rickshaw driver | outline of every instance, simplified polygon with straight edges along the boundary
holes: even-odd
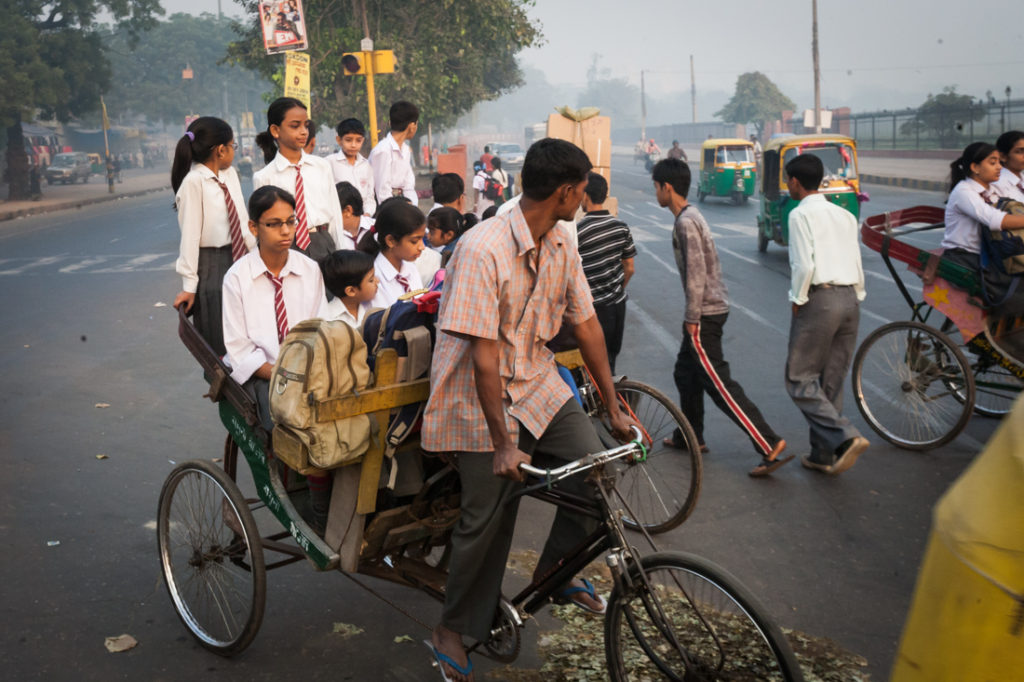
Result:
[[[564,140],[543,139],[528,149],[521,175],[522,199],[514,209],[478,226],[461,238],[450,262],[438,323],[439,331],[431,372],[431,392],[420,440],[425,450],[449,453],[458,468],[462,486],[461,515],[452,535],[452,552],[442,618],[432,635],[432,649],[445,680],[472,680],[472,667],[462,642],[463,634],[481,641],[489,638],[515,524],[518,501],[506,502],[521,486],[520,462],[552,467],[604,448],[589,419],[561,380],[546,344],[558,331],[564,319],[573,329],[579,348],[603,395],[615,395],[604,340],[576,248],[561,220],[572,220],[580,204],[591,165],[583,151]],[[596,528],[596,520],[559,508],[534,575],[540,576]],[[603,614],[605,603],[587,582],[575,579],[561,591],[560,598],[585,610]],[[612,402],[608,410],[615,435],[626,439],[632,421]],[[571,477],[558,486],[586,497],[595,493],[581,477]]]

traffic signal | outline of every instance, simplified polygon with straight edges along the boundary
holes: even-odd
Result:
[[[341,60],[342,66],[346,75],[355,75],[367,73],[364,62],[366,53],[362,52],[357,52],[353,53],[344,53]]]
[[[363,75],[368,74],[367,61],[372,59],[372,70],[373,74],[393,73],[395,69],[394,51],[390,50],[375,50],[371,52],[360,52],[344,53],[341,62],[345,75]]]

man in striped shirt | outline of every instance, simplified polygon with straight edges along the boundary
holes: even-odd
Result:
[[[610,368],[614,375],[616,358],[621,349],[623,337],[627,295],[625,289],[634,272],[635,246],[628,226],[603,208],[608,194],[608,183],[600,174],[590,172],[582,204],[585,215],[578,223],[578,247],[585,275],[591,291],[595,312],[604,333]]]

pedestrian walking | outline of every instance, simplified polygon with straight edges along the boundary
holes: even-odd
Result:
[[[680,406],[695,432],[702,451],[706,451],[704,436],[704,392],[708,393],[716,405],[747,434],[762,459],[748,474],[754,477],[767,476],[791,460],[794,456],[780,457],[787,444],[769,426],[756,406],[748,399],[740,385],[731,378],[730,368],[724,357],[722,344],[723,330],[729,311],[728,299],[716,248],[707,222],[697,209],[686,201],[691,179],[689,166],[678,159],[664,159],[653,166],[652,177],[659,205],[669,209],[675,217],[672,242],[685,296],[685,309],[683,338],[674,369],[674,379],[680,395]],[[678,432],[664,442],[667,446],[686,447]]]
[[[399,101],[392,104],[389,111],[390,133],[371,150],[369,161],[373,169],[375,191],[378,205],[393,196],[404,195],[415,207],[419,201],[415,188],[415,176],[412,166],[412,154],[409,141],[415,136],[418,127],[419,109],[409,101]]]
[[[857,220],[850,212],[828,201],[818,190],[824,175],[824,163],[814,154],[802,154],[785,165],[789,195],[800,203],[790,212],[788,224],[792,314],[785,376],[786,390],[810,426],[810,454],[801,459],[806,468],[838,475],[852,467],[869,443],[842,413],[842,388],[855,348],[859,318],[859,304],[865,297],[864,277],[860,255]]]
[[[626,287],[633,274],[636,251],[631,233],[627,225],[604,208],[608,193],[608,183],[600,174],[590,172],[584,194],[582,205],[585,215],[577,224],[578,247],[585,275],[592,294],[595,311],[604,335],[611,370],[614,375],[616,358],[622,347],[627,298]]]

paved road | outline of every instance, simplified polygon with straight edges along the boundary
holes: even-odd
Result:
[[[427,659],[420,645],[393,640],[406,633],[418,641],[426,631],[336,574],[315,574],[303,562],[271,573],[266,619],[254,645],[236,660],[222,660],[198,648],[176,619],[159,577],[153,527],[158,490],[175,461],[218,457],[224,432],[203,394],[201,375],[175,336],[175,316],[168,304],[179,287],[173,271],[178,231],[168,193],[0,224],[0,312],[3,320],[1,365],[9,384],[1,399],[0,444],[4,467],[0,520],[7,557],[0,567],[5,593],[0,654],[9,679],[293,679],[410,680],[428,679]],[[852,471],[833,480],[790,465],[770,480],[753,481],[744,474],[756,458],[736,428],[710,407],[704,489],[695,515],[665,539],[666,546],[704,554],[726,566],[759,594],[783,624],[833,639],[868,658],[877,680],[887,676],[909,600],[934,501],[992,433],[994,422],[975,418],[961,437],[939,452],[901,452],[872,437],[874,445]],[[788,321],[786,250],[776,246],[758,255],[753,234],[755,207],[709,202],[702,207],[716,234],[733,303],[724,343],[736,375],[779,432],[800,452],[806,429],[780,384]],[[634,230],[639,249],[621,371],[673,394],[671,372],[681,325],[681,291],[669,244],[670,215],[654,205],[648,177],[627,158],[617,158],[612,189]],[[869,278],[861,334],[908,314],[875,256],[865,253]],[[939,201],[938,195],[875,189],[869,211]],[[430,623],[438,607],[416,593],[376,583],[375,587]],[[525,504],[516,546],[535,548],[545,510]],[[107,654],[102,639],[123,633],[133,634],[141,644],[126,654]],[[346,641],[331,632],[334,622],[355,623],[366,632]],[[520,666],[536,668],[531,627]]]

